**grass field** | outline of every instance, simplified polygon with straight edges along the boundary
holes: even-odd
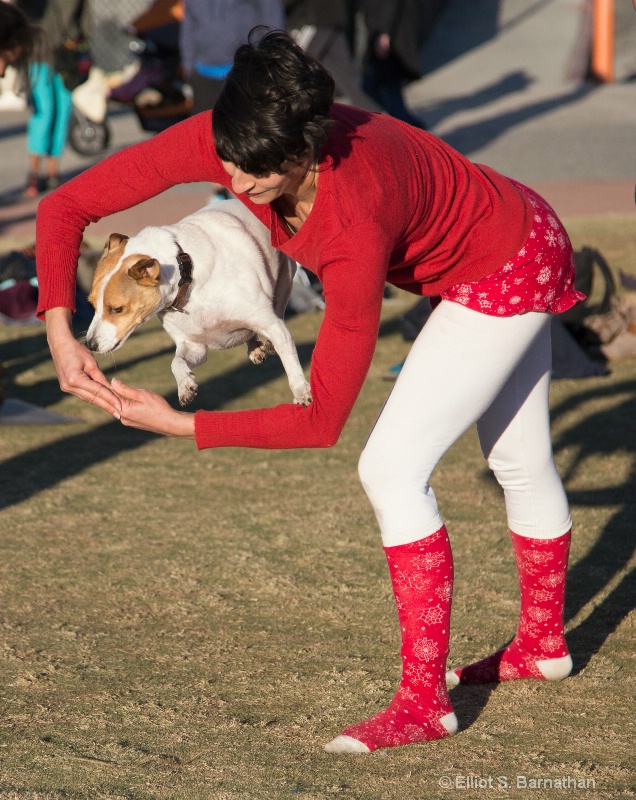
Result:
[[[575,674],[559,685],[527,682],[455,689],[450,693],[460,722],[460,733],[446,740],[363,756],[329,756],[321,747],[346,725],[373,713],[389,702],[399,678],[399,645],[395,611],[375,520],[357,480],[357,458],[390,386],[384,373],[407,352],[396,321],[415,301],[404,294],[386,305],[376,357],[361,396],[337,447],[324,451],[208,450],[198,454],[192,443],[169,440],[124,428],[95,408],[60,393],[41,326],[0,327],[0,359],[8,370],[9,394],[77,419],[74,423],[46,426],[0,426],[0,799],[5,800],[278,800],[286,798],[362,800],[532,798],[634,798],[633,534],[636,523],[636,359],[613,364],[611,376],[552,383],[554,451],[569,493],[575,525],[566,616]],[[486,470],[472,430],[445,456],[432,481],[453,543],[456,565],[450,666],[491,653],[515,633],[518,593],[501,494]],[[288,402],[289,389],[277,358],[254,368],[241,349],[215,354],[197,372],[201,386],[197,407],[234,409]],[[172,344],[156,322],[148,325],[102,366],[128,383],[156,390],[177,403],[170,368]],[[631,217],[568,221],[574,244],[598,246],[614,269],[636,273],[636,225]],[[294,317],[289,323],[307,368],[321,314]]]

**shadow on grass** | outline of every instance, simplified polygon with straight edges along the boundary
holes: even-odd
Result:
[[[0,510],[22,502],[114,456],[140,448],[157,437],[152,434],[124,427],[109,420],[105,425],[74,434],[6,460],[1,466],[3,491]],[[555,453],[565,449],[575,454],[564,476],[566,483],[590,458],[624,451],[632,463],[636,444],[636,381],[625,381],[618,384],[590,387],[574,393],[553,410],[553,420],[581,409],[577,421],[555,440]],[[570,620],[593,599],[604,592],[628,563],[633,551],[632,532],[636,518],[636,502],[633,492],[636,467],[632,466],[632,473],[626,479],[606,487],[569,491],[573,507],[613,506],[617,509],[588,553],[571,567],[565,619]],[[636,585],[636,573],[627,574],[567,636],[575,664],[575,674],[583,669],[633,608]],[[217,408],[280,377],[284,373],[279,359],[271,359],[257,368],[247,361],[203,383],[196,405],[201,408]],[[486,706],[496,684],[479,686],[462,686],[450,693],[463,730],[471,727]],[[49,357],[44,334],[38,334],[23,341],[21,352],[29,356],[34,346],[43,349],[32,358],[42,360]],[[617,406],[585,414],[584,406],[623,395],[627,398]],[[160,351],[119,363],[122,368],[171,353],[171,345]],[[299,357],[305,368],[310,362],[314,342],[298,344]],[[399,331],[399,318],[393,318],[381,324],[380,337]],[[36,388],[46,398],[53,390],[51,380]],[[175,390],[165,398],[176,408],[178,402]],[[592,477],[589,484],[599,483]]]
[[[626,399],[618,405],[585,415],[556,439],[554,446],[555,453],[566,449],[575,453],[563,476],[565,484],[578,472],[585,470],[587,459],[624,452],[630,460],[631,470],[625,480],[599,488],[568,490],[568,497],[573,508],[612,506],[618,509],[608,520],[600,535],[587,554],[569,568],[565,613],[565,622],[573,620],[579,612],[600,595],[602,599],[581,622],[569,632],[566,637],[574,664],[572,676],[582,671],[636,605],[636,570],[627,571],[616,585],[603,597],[604,593],[618,575],[626,569],[634,553],[634,528],[636,524],[636,497],[634,493],[636,474],[636,381],[629,380],[618,384],[595,386],[572,395],[551,411],[553,421],[588,404],[625,395]],[[461,686],[449,692],[462,729],[469,728],[479,717],[497,683],[478,686]],[[592,475],[590,483],[597,482]]]
[[[624,394],[627,398],[619,405],[584,416],[555,440],[555,452],[566,449],[576,453],[564,476],[565,483],[589,458],[625,451],[634,463],[631,474],[622,482],[600,488],[580,489],[567,492],[573,507],[614,506],[618,508],[589,552],[570,569],[565,615],[566,621],[573,619],[580,610],[602,592],[626,566],[634,553],[633,531],[636,520],[636,499],[633,488],[636,477],[636,381],[625,381],[619,384],[596,386],[573,394],[552,411],[553,421],[589,403]],[[5,460],[1,466],[4,489],[0,509],[19,503],[110,457],[141,447],[157,436],[109,422],[101,426],[72,435]],[[634,605],[633,578],[627,575],[602,601],[584,622],[568,634],[577,670],[581,670]],[[197,404],[198,408],[218,409],[248,392],[279,378],[284,373],[280,360],[274,357],[256,369],[248,361],[201,384]],[[32,367],[50,357],[43,332],[0,346],[0,359],[7,358],[9,346],[13,356],[24,354],[27,358],[8,370],[9,375]],[[27,389],[16,387],[16,394],[44,406],[59,400],[59,388],[54,378]],[[174,349],[171,344],[159,351],[118,363],[122,369],[168,354]],[[298,345],[299,358],[305,369],[310,362],[314,341]],[[382,322],[379,337],[399,332],[399,317]],[[175,390],[165,397],[175,407],[179,406]]]
[[[459,732],[469,729],[479,718],[483,710],[488,704],[492,692],[497,688],[497,684],[483,684],[481,685],[461,685],[449,690],[449,696],[454,710],[458,719],[459,727]]]
[[[630,380],[617,384],[593,387],[570,397],[553,410],[553,419],[576,410],[582,405],[626,395],[620,404],[585,415],[555,440],[555,453],[567,449],[575,453],[563,477],[567,488],[568,480],[577,473],[585,474],[586,464],[591,457],[598,464],[598,457],[624,452],[630,460],[629,474],[618,482],[597,488],[568,490],[568,497],[573,508],[613,506],[618,509],[608,520],[596,542],[587,554],[569,569],[565,614],[566,622],[573,619],[579,611],[605,591],[619,573],[625,570],[634,554],[634,526],[636,522],[636,497],[634,493],[636,474],[636,381]],[[636,574],[632,571],[624,575],[619,584],[610,591],[582,622],[567,634],[567,638],[574,662],[574,674],[580,672],[636,604]]]
[[[10,341],[0,342],[0,361],[5,369],[5,378],[11,389],[11,394],[26,401],[35,402],[42,407],[47,407],[59,401],[61,392],[56,378],[39,382],[36,386],[25,389],[16,384],[15,378],[22,373],[34,368],[51,358],[44,327],[40,332],[32,333]],[[112,366],[116,365],[118,369],[126,369],[174,352],[174,344],[171,342],[162,348],[139,356],[133,359],[121,360],[119,351],[112,359]],[[257,383],[247,380],[243,388],[244,392],[278,377],[282,374],[282,367],[277,357],[266,362],[261,368],[261,378]],[[379,330],[379,338],[400,332],[399,316],[381,322]],[[304,367],[308,366],[314,344],[303,346],[311,350],[303,358],[299,347],[299,356]],[[73,326],[76,338],[80,338],[88,328],[88,323]],[[102,356],[99,362],[100,368],[108,373],[111,366],[108,356]],[[134,333],[136,338],[143,335],[156,333],[156,328],[142,328]],[[232,384],[232,391],[227,399],[233,399],[241,394],[228,373],[228,379]],[[207,398],[204,385],[200,387],[199,401]],[[240,382],[245,376],[241,371],[238,377]]]
[[[45,332],[23,337],[14,341],[0,344],[0,363],[4,364],[6,381],[10,388],[10,395],[23,400],[36,403],[41,407],[48,407],[59,401],[61,392],[57,378],[42,380],[34,386],[24,387],[16,384],[15,380],[18,375],[36,367],[51,358]],[[165,356],[175,351],[172,343],[151,353],[124,360],[114,358],[109,365],[107,356],[103,356],[99,367],[108,374],[110,366],[115,366],[119,369],[126,369],[155,358]]]
[[[568,633],[566,637],[574,665],[571,677],[575,676],[584,670],[593,657],[601,648],[610,635],[614,632],[634,608],[636,593],[636,570],[632,570],[625,575],[620,582],[593,610],[578,626]],[[460,724],[459,731],[469,729],[477,720],[488,703],[491,695],[498,685],[493,683],[481,685],[461,685],[449,691],[449,695]],[[577,585],[576,576],[572,576],[579,564],[570,571],[568,587]]]
[[[82,473],[86,469],[124,452],[134,450],[157,438],[158,435],[121,426],[118,422],[110,421],[105,424],[80,433],[70,435],[49,444],[43,445],[5,460],[0,465],[0,478],[3,491],[0,500],[0,510],[6,509],[62,482],[68,478]],[[281,376],[283,369],[279,359],[272,358],[257,367],[248,361],[201,384],[196,408],[219,409],[225,404]],[[24,393],[31,402],[41,402],[40,391],[45,396],[50,393],[57,381],[45,381],[34,390],[32,386]],[[314,346],[313,342],[297,346],[300,360],[304,367],[309,363]],[[121,368],[174,351],[172,346],[157,353],[120,364]],[[178,407],[178,398],[176,390],[164,396],[173,407]],[[59,386],[56,394],[59,399]]]
[[[574,663],[573,675],[577,674],[585,668],[595,654],[599,651],[606,640],[619,626],[622,621],[628,616],[635,606],[636,588],[636,571],[632,570],[624,576],[622,580],[586,618],[575,629],[568,633],[567,638],[568,644]]]
[[[4,488],[0,499],[0,511],[25,501],[42,491],[53,487],[95,465],[127,451],[133,451],[158,437],[154,434],[123,427],[118,423],[110,420],[105,424],[80,433],[71,434],[47,445],[43,445],[5,460],[0,465],[0,479]],[[256,368],[248,361],[201,384],[195,409],[218,409],[247,393],[280,377],[285,373],[279,358],[271,358]],[[14,379],[17,374],[50,358],[45,332],[42,332],[0,345],[0,360],[10,358],[14,362],[7,369],[7,378]],[[11,395],[47,407],[60,399],[60,390],[56,379],[51,379],[29,387],[12,386]],[[160,350],[125,361],[118,361],[118,368],[123,369],[172,353],[175,347],[171,344]],[[299,358],[304,368],[308,367],[314,347],[314,341],[297,345]],[[399,330],[399,319],[386,320],[380,327],[379,336],[386,336]],[[179,407],[176,390],[164,396],[173,407]],[[15,360],[23,354],[23,359]]]

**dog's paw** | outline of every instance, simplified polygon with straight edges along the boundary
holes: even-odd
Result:
[[[302,391],[294,394],[294,403],[306,407],[312,403],[311,389],[309,384],[305,384],[305,385]]]
[[[268,354],[266,350],[264,345],[254,348],[249,354],[249,359],[256,365],[263,363],[266,359]]]
[[[268,340],[264,343],[257,339],[251,342],[248,346],[248,356],[253,363],[257,365],[263,363],[269,355],[274,355],[276,351],[272,343]]]
[[[182,388],[184,389],[179,388],[179,402],[182,407],[187,405],[193,401],[197,395],[198,391],[198,384],[189,382]]]

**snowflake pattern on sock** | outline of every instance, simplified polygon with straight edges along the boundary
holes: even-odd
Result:
[[[563,617],[566,577],[571,533],[554,539],[534,539],[511,533],[517,565],[521,597],[521,608],[517,632],[512,642],[489,657],[454,671],[462,684],[496,683],[501,681],[526,678],[547,679],[536,664],[569,655],[564,635]]]
[[[385,548],[402,634],[402,678],[397,693],[387,708],[366,720],[344,730],[343,734],[364,743],[371,751],[384,747],[392,747],[445,737],[450,733],[439,720],[453,711],[445,683],[445,667],[448,650],[453,571],[452,556],[446,530],[443,526],[439,531],[421,540],[408,544]],[[443,587],[442,597],[438,590]]]

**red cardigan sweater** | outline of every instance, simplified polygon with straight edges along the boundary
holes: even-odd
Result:
[[[487,167],[472,164],[438,138],[389,117],[335,104],[332,112],[335,123],[321,164],[314,207],[302,227],[293,237],[272,206],[255,206],[246,198],[239,198],[270,228],[272,244],[315,273],[323,283],[326,308],[312,358],[311,379],[313,402],[308,408],[287,404],[265,409],[229,412],[196,412],[195,421],[197,447],[238,446],[269,448],[325,447],[335,444],[364,382],[375,349],[385,281],[419,295],[433,295],[456,284],[478,280],[499,269],[520,250],[532,226],[533,209],[509,180]],[[39,313],[56,306],[74,307],[76,266],[83,229],[91,222],[144,201],[178,183],[209,181],[232,186],[214,150],[210,112],[204,112],[146,141],[126,149],[97,164],[41,201],[38,209],[36,242],[39,285]]]

